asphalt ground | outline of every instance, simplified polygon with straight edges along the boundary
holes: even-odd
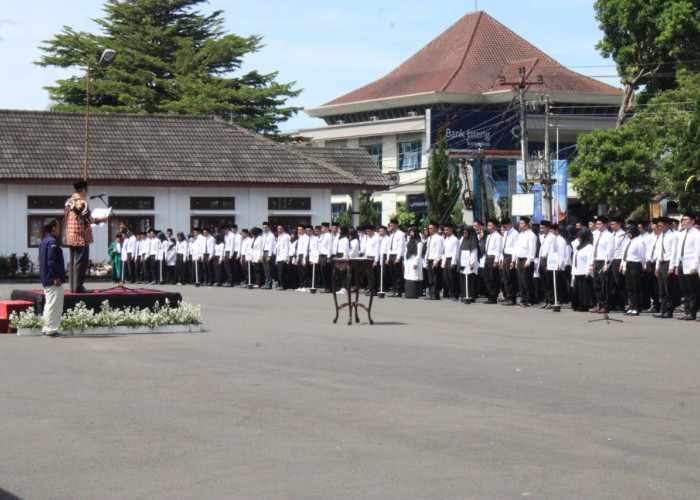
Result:
[[[292,292],[212,288],[162,287],[180,291],[186,301],[201,304],[205,322],[203,333],[117,336],[102,338],[49,338],[0,335],[0,495],[24,498],[183,498],[302,499],[523,498],[700,498],[700,323],[616,315],[625,323],[587,323],[598,315],[485,305],[387,298],[375,301],[373,327],[361,311],[361,324],[333,324],[332,296]],[[1,285],[0,295],[8,298],[13,285]]]

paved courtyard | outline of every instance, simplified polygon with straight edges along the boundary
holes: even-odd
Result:
[[[102,338],[27,338],[0,334],[0,494],[25,498],[384,498],[696,498],[700,497],[700,324],[643,317],[625,319],[625,324],[587,323],[595,315],[490,306],[394,299],[376,300],[373,325],[332,324],[332,296],[257,290],[177,287],[186,301],[202,304],[206,330],[198,334],[137,335]],[[1,285],[0,296],[8,298],[13,285]]]

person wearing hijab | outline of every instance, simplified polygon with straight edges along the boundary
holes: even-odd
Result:
[[[573,285],[571,299],[572,310],[578,312],[588,312],[591,305],[594,301],[591,292],[593,286],[591,277],[594,258],[593,235],[589,229],[584,228],[578,231],[577,239],[578,243],[574,251],[572,259],[572,275]]]
[[[479,239],[477,234],[473,227],[466,227],[462,237],[459,243],[459,257],[461,269],[461,273],[465,276],[461,283],[461,297],[466,303],[475,302],[476,298],[477,281],[480,257],[480,248]]]
[[[636,224],[630,224],[626,229],[627,240],[624,245],[620,267],[620,272],[624,277],[624,281],[629,302],[629,308],[626,313],[631,316],[639,316],[639,313],[642,309],[642,275],[646,265],[646,251],[645,240],[641,236]]]
[[[405,298],[413,299],[421,297],[423,277],[423,248],[424,244],[422,241],[420,232],[417,227],[410,227],[408,230],[408,237],[404,257]]]

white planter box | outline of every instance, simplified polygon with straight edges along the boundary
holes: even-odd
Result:
[[[20,336],[41,336],[42,332],[41,328],[34,329],[28,328],[17,328],[17,335]]]

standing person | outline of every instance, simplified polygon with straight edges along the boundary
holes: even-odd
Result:
[[[379,287],[379,272],[381,255],[380,257],[380,245],[381,241],[379,236],[375,231],[373,223],[369,222],[365,225],[365,231],[366,235],[364,245],[364,257],[373,261],[372,268],[368,269],[366,279],[368,286],[367,293],[369,295],[373,276],[375,285],[375,294]]]
[[[682,226],[684,230],[683,236],[678,240],[677,255],[678,266],[676,269],[676,274],[679,278],[681,286],[681,290],[684,300],[685,314],[681,319],[688,321],[693,321],[697,319],[698,301],[698,296],[700,283],[698,273],[700,250],[700,231],[695,226],[696,217],[695,214],[685,213],[681,220]]]
[[[349,245],[349,250],[348,257],[352,259],[360,258],[360,240],[358,235],[358,231],[354,228],[350,228],[348,233]]]
[[[592,312],[603,314],[609,313],[609,268],[611,257],[613,250],[613,237],[607,227],[608,219],[604,216],[599,216],[596,220],[596,229],[598,233],[594,235],[593,250],[593,261],[591,264],[593,275],[593,286],[597,303],[597,309]]]
[[[560,233],[559,227],[558,223],[552,223],[551,230],[554,240],[551,248],[552,258],[556,255],[557,262],[555,272],[547,271],[553,274],[553,289],[555,293],[554,301],[560,304],[569,302],[569,295],[567,282],[570,282],[571,252],[571,248],[566,239]],[[567,273],[567,266],[569,272]]]
[[[676,261],[676,252],[677,240],[674,233],[671,229],[671,219],[667,217],[661,217],[657,219],[660,232],[660,236],[656,242],[655,254],[657,258],[655,270],[655,275],[658,281],[660,313],[653,317],[664,319],[672,318],[674,310],[676,306],[676,281],[677,277],[675,272],[677,264]]]
[[[308,258],[310,238],[306,233],[305,225],[299,225],[297,229],[296,263],[297,267],[297,278],[298,286],[297,291],[305,292],[308,291],[309,286],[308,286],[306,269],[308,262]]]
[[[121,264],[122,238],[121,234],[117,234],[114,241],[110,244],[108,250],[108,254],[110,258],[110,262],[112,269],[111,274],[112,282],[117,283],[120,281],[121,273]]]
[[[539,270],[540,280],[542,287],[544,302],[540,309],[550,309],[554,303],[554,298],[553,277],[552,272],[547,270],[549,254],[556,254],[555,243],[556,237],[551,232],[551,222],[547,220],[542,220],[540,224],[540,229],[541,241],[539,253]]]
[[[410,227],[408,230],[408,238],[404,255],[404,271],[405,293],[405,298],[410,299],[420,298],[422,289],[423,267],[423,261],[422,257],[423,251],[423,244],[420,233],[417,227]]]
[[[511,306],[515,306],[518,289],[517,275],[515,255],[515,245],[518,234],[509,218],[502,218],[501,223],[503,234],[503,247],[501,257],[499,262],[501,271],[501,277],[504,288],[504,295],[505,301],[502,305]]]
[[[619,310],[623,311],[627,303],[627,297],[624,280],[625,279],[620,270],[624,245],[627,238],[626,231],[622,228],[623,218],[616,216],[610,218],[610,225],[613,235],[613,249],[610,258],[609,268],[610,272],[609,289],[609,310]]]
[[[193,271],[194,285],[198,288],[204,281],[204,269],[206,265],[204,261],[205,243],[205,239],[202,233],[202,229],[198,227],[193,229],[194,239],[190,246],[193,265]]]
[[[136,280],[135,275],[136,277],[134,261],[136,256],[136,248],[137,238],[133,233],[131,228],[127,228],[126,233],[126,239],[123,238],[123,246],[124,248],[122,253],[125,255],[124,274],[122,278],[126,283],[133,284]]]
[[[459,255],[461,270],[461,274],[465,275],[460,287],[461,291],[460,295],[468,301],[472,303],[476,301],[477,286],[477,282],[479,271],[480,254],[481,248],[478,234],[473,227],[466,227],[459,244]],[[468,256],[466,265],[462,266],[462,255]]]
[[[530,228],[530,217],[521,217],[519,224],[519,232],[515,244],[515,258],[517,258],[517,270],[519,293],[520,293],[521,307],[527,307],[536,303],[533,279],[534,269],[534,262],[536,255],[538,238]]]
[[[345,259],[349,258],[350,245],[349,244],[349,228],[345,225],[341,225],[339,228],[339,235],[335,257],[339,259]],[[340,286],[339,294],[350,293],[350,289],[351,283],[347,283],[347,274],[343,272],[340,276],[341,285]]]
[[[251,229],[252,242],[251,240],[251,256],[253,268],[254,282],[253,288],[258,289],[264,285],[264,280],[265,278],[263,266],[263,243],[262,230],[256,226]]]
[[[443,291],[443,296],[448,300],[454,302],[458,301],[460,286],[460,279],[458,271],[459,262],[459,241],[453,233],[455,227],[449,222],[444,225],[444,233],[443,244],[444,250],[441,262],[442,269]]]
[[[187,240],[186,240],[183,232],[178,232],[177,235],[176,251],[175,274],[175,280],[177,285],[181,285],[186,282],[186,276],[185,269],[188,261],[189,251],[189,245]]]
[[[571,304],[573,311],[580,312],[588,312],[593,301],[593,298],[591,294],[592,284],[591,274],[593,273],[593,234],[589,229],[585,228],[578,231],[577,242],[572,258],[572,274],[573,284],[571,300]]]
[[[627,240],[623,251],[620,268],[620,272],[624,277],[624,281],[629,302],[629,308],[626,313],[631,316],[638,316],[642,308],[642,276],[646,263],[646,250],[644,240],[640,235],[636,224],[629,224],[626,230]]]
[[[213,286],[215,278],[214,275],[214,263],[216,242],[214,236],[210,232],[209,228],[204,227],[202,233],[204,240],[204,251],[203,260],[204,276],[201,278],[206,286]]]
[[[86,181],[80,181],[74,184],[75,193],[65,202],[64,211],[66,223],[66,238],[70,253],[69,268],[70,288],[72,293],[90,293],[91,291],[85,289],[84,282],[89,260],[89,245],[93,243],[93,237],[91,225],[107,221],[107,218],[92,218],[88,203],[88,185]]]
[[[325,293],[331,293],[332,265],[331,259],[332,255],[332,237],[329,230],[330,228],[330,223],[324,221],[321,225],[321,233],[318,240],[319,257],[320,269]]]
[[[659,313],[660,309],[659,302],[659,298],[658,281],[655,275],[656,262],[658,257],[657,253],[657,245],[661,232],[658,226],[658,219],[654,218],[652,221],[650,228],[651,237],[647,239],[646,246],[647,251],[646,260],[646,267],[643,280],[649,283],[644,287],[648,294],[650,306],[645,312]]]
[[[289,236],[289,247],[286,272],[287,270],[287,288],[295,291],[298,287],[298,274],[296,270],[296,256],[298,239],[297,230],[292,230]]]
[[[44,324],[42,330],[44,336],[56,337],[60,336],[59,329],[63,310],[64,292],[62,284],[66,281],[65,266],[63,255],[59,240],[60,228],[58,221],[54,218],[46,218],[43,225],[44,237],[40,243],[39,254],[39,260],[42,284],[44,288],[45,303],[43,313]]]
[[[430,235],[426,241],[426,250],[424,262],[424,267],[427,271],[428,277],[429,295],[424,299],[429,300],[440,300],[441,280],[440,264],[444,253],[444,243],[443,239],[438,233],[438,223],[433,221],[428,226]]]
[[[215,240],[214,263],[214,285],[218,287],[222,286],[226,279],[225,256],[225,237],[222,233],[216,235]]]
[[[275,265],[274,256],[276,241],[275,237],[270,228],[270,223],[266,221],[262,225],[262,264],[264,276],[264,283],[262,287],[264,289],[272,289],[275,274],[274,269]]]
[[[500,288],[499,264],[498,261],[502,251],[503,239],[498,230],[498,221],[495,219],[490,219],[487,223],[487,235],[485,244],[484,267],[483,275],[486,287],[487,304],[496,304]]]
[[[242,280],[241,258],[242,244],[242,236],[238,232],[238,226],[234,223],[231,227],[231,233],[233,236],[233,253],[231,257],[231,266],[232,272],[230,285],[233,286],[238,285]]]
[[[381,291],[392,288],[391,276],[387,265],[385,264],[388,260],[388,252],[390,239],[388,233],[388,228],[385,226],[381,226],[379,230],[380,241],[379,246],[381,263],[380,270],[381,276],[380,281],[383,282],[383,288]]]
[[[234,251],[234,234],[231,230],[230,225],[224,224],[221,229],[224,240],[224,255],[223,260],[225,272],[225,279],[222,287],[231,287],[233,282],[233,273]]]
[[[403,274],[403,265],[402,261],[405,250],[405,235],[399,228],[397,219],[391,219],[389,226],[390,236],[388,252],[388,260],[384,263],[389,267],[392,283],[392,297],[401,297],[404,291]]]
[[[251,239],[247,228],[244,228],[241,232],[241,244],[240,248],[239,259],[241,270],[241,286],[245,287],[248,283],[252,282],[249,272],[251,265],[249,262],[250,248]]]
[[[156,232],[154,228],[150,228],[148,231],[148,244],[148,270],[149,274],[147,280],[149,284],[156,284],[158,279],[157,262],[157,258],[160,241],[157,237]]]
[[[289,286],[289,281],[287,269],[287,263],[290,257],[290,246],[291,242],[290,237],[286,232],[284,226],[281,224],[277,226],[277,240],[275,248],[275,260],[277,271],[277,276],[279,284],[278,290],[286,290]]]
[[[173,285],[176,283],[176,271],[175,273],[177,256],[176,244],[176,240],[171,237],[168,240],[168,249],[166,253],[166,283]]]

